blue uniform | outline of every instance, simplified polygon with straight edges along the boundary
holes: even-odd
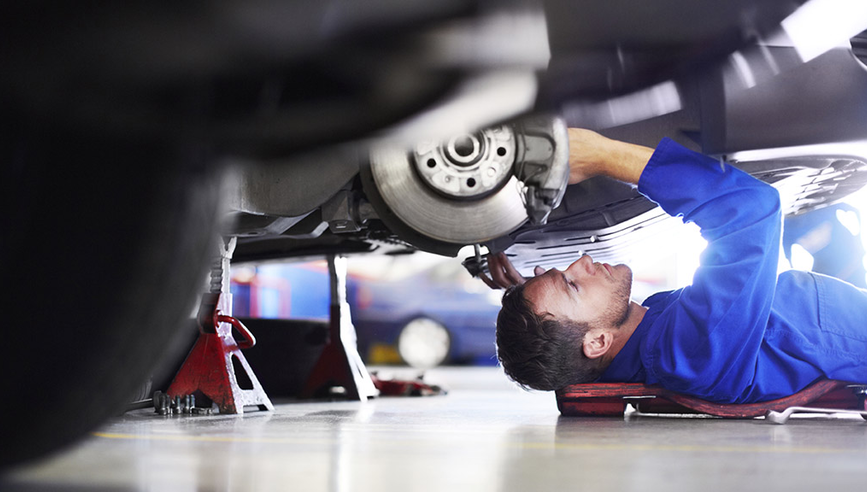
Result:
[[[844,282],[817,274],[791,270],[777,276],[781,228],[780,200],[776,189],[731,166],[686,149],[667,139],[660,143],[641,176],[638,190],[659,204],[668,213],[698,224],[708,244],[690,287],[651,296],[644,303],[648,310],[636,330],[598,381],[643,382],[717,402],[740,403],[763,401],[794,394],[820,377],[867,384],[867,293]]]

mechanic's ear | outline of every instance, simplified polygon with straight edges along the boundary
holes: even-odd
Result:
[[[612,346],[613,336],[609,331],[590,329],[585,335],[583,346],[583,351],[586,357],[593,359],[601,357],[607,353]]]
[[[536,266],[534,269],[534,276],[539,276],[545,273],[546,270],[540,266]]]

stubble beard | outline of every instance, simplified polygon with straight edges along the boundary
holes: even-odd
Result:
[[[617,288],[614,293],[612,301],[603,315],[601,321],[603,325],[612,326],[615,328],[619,328],[626,323],[630,315],[631,295],[633,272],[626,266],[626,273],[622,279],[614,278],[618,283]]]

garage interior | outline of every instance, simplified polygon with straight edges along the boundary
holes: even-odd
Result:
[[[580,2],[561,0],[390,2],[256,0],[252,2],[197,2],[185,9],[137,1],[56,9],[38,2],[0,8],[0,68],[0,182],[7,184],[0,220],[0,276],[8,331],[1,365],[7,402],[0,423],[0,491],[302,491],[771,490],[860,490],[867,484],[867,416],[850,413],[796,414],[780,425],[768,417],[726,418],[706,414],[646,412],[652,394],[633,396],[624,414],[576,416],[563,411],[555,394],[524,390],[509,381],[490,354],[481,367],[454,364],[426,369],[363,363],[347,318],[343,274],[335,273],[334,258],[429,252],[454,257],[462,246],[477,248],[460,274],[484,272],[481,250],[511,252],[522,274],[544,259],[550,268],[584,255],[651,256],[644,237],[658,231],[666,251],[679,242],[660,211],[631,186],[612,181],[546,186],[563,150],[547,152],[522,176],[528,143],[484,147],[474,132],[453,138],[440,157],[455,157],[454,173],[470,167],[463,146],[522,165],[506,168],[482,194],[481,170],[464,181],[483,198],[502,192],[515,178],[540,180],[515,195],[518,224],[479,233],[500,210],[470,210],[471,221],[454,212],[477,198],[440,188],[424,171],[451,161],[413,157],[400,146],[397,164],[371,159],[374,143],[439,138],[456,123],[470,133],[493,123],[537,132],[541,124],[514,118],[557,114],[549,135],[561,126],[595,128],[608,136],[651,146],[667,135],[686,146],[727,160],[788,192],[787,215],[830,204],[867,183],[867,22],[809,61],[796,51],[797,42],[776,36],[778,26],[808,0],[684,0]],[[233,318],[229,278],[235,240],[241,261],[329,257],[330,321]],[[417,227],[394,209],[423,195],[413,188],[396,198],[385,173],[399,166],[415,184],[431,187],[434,205],[413,208],[421,218],[436,210],[432,223]],[[397,395],[373,387],[391,382],[413,389]],[[206,399],[200,378],[223,377]],[[200,341],[206,362],[187,359]],[[442,236],[460,226],[469,236]],[[135,398],[124,399],[150,373]],[[865,411],[865,386],[856,402]],[[435,117],[450,108],[448,124]],[[220,349],[204,343],[222,337]]]

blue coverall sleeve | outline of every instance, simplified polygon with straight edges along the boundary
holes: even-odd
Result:
[[[737,402],[754,378],[755,370],[775,291],[781,224],[779,195],[774,188],[729,165],[686,149],[665,138],[657,148],[640,178],[639,191],[658,203],[669,214],[697,224],[708,243],[691,286],[679,291],[677,301],[670,303],[656,319],[644,343],[642,357],[649,381],[663,384],[666,388],[699,396],[715,401]]]

